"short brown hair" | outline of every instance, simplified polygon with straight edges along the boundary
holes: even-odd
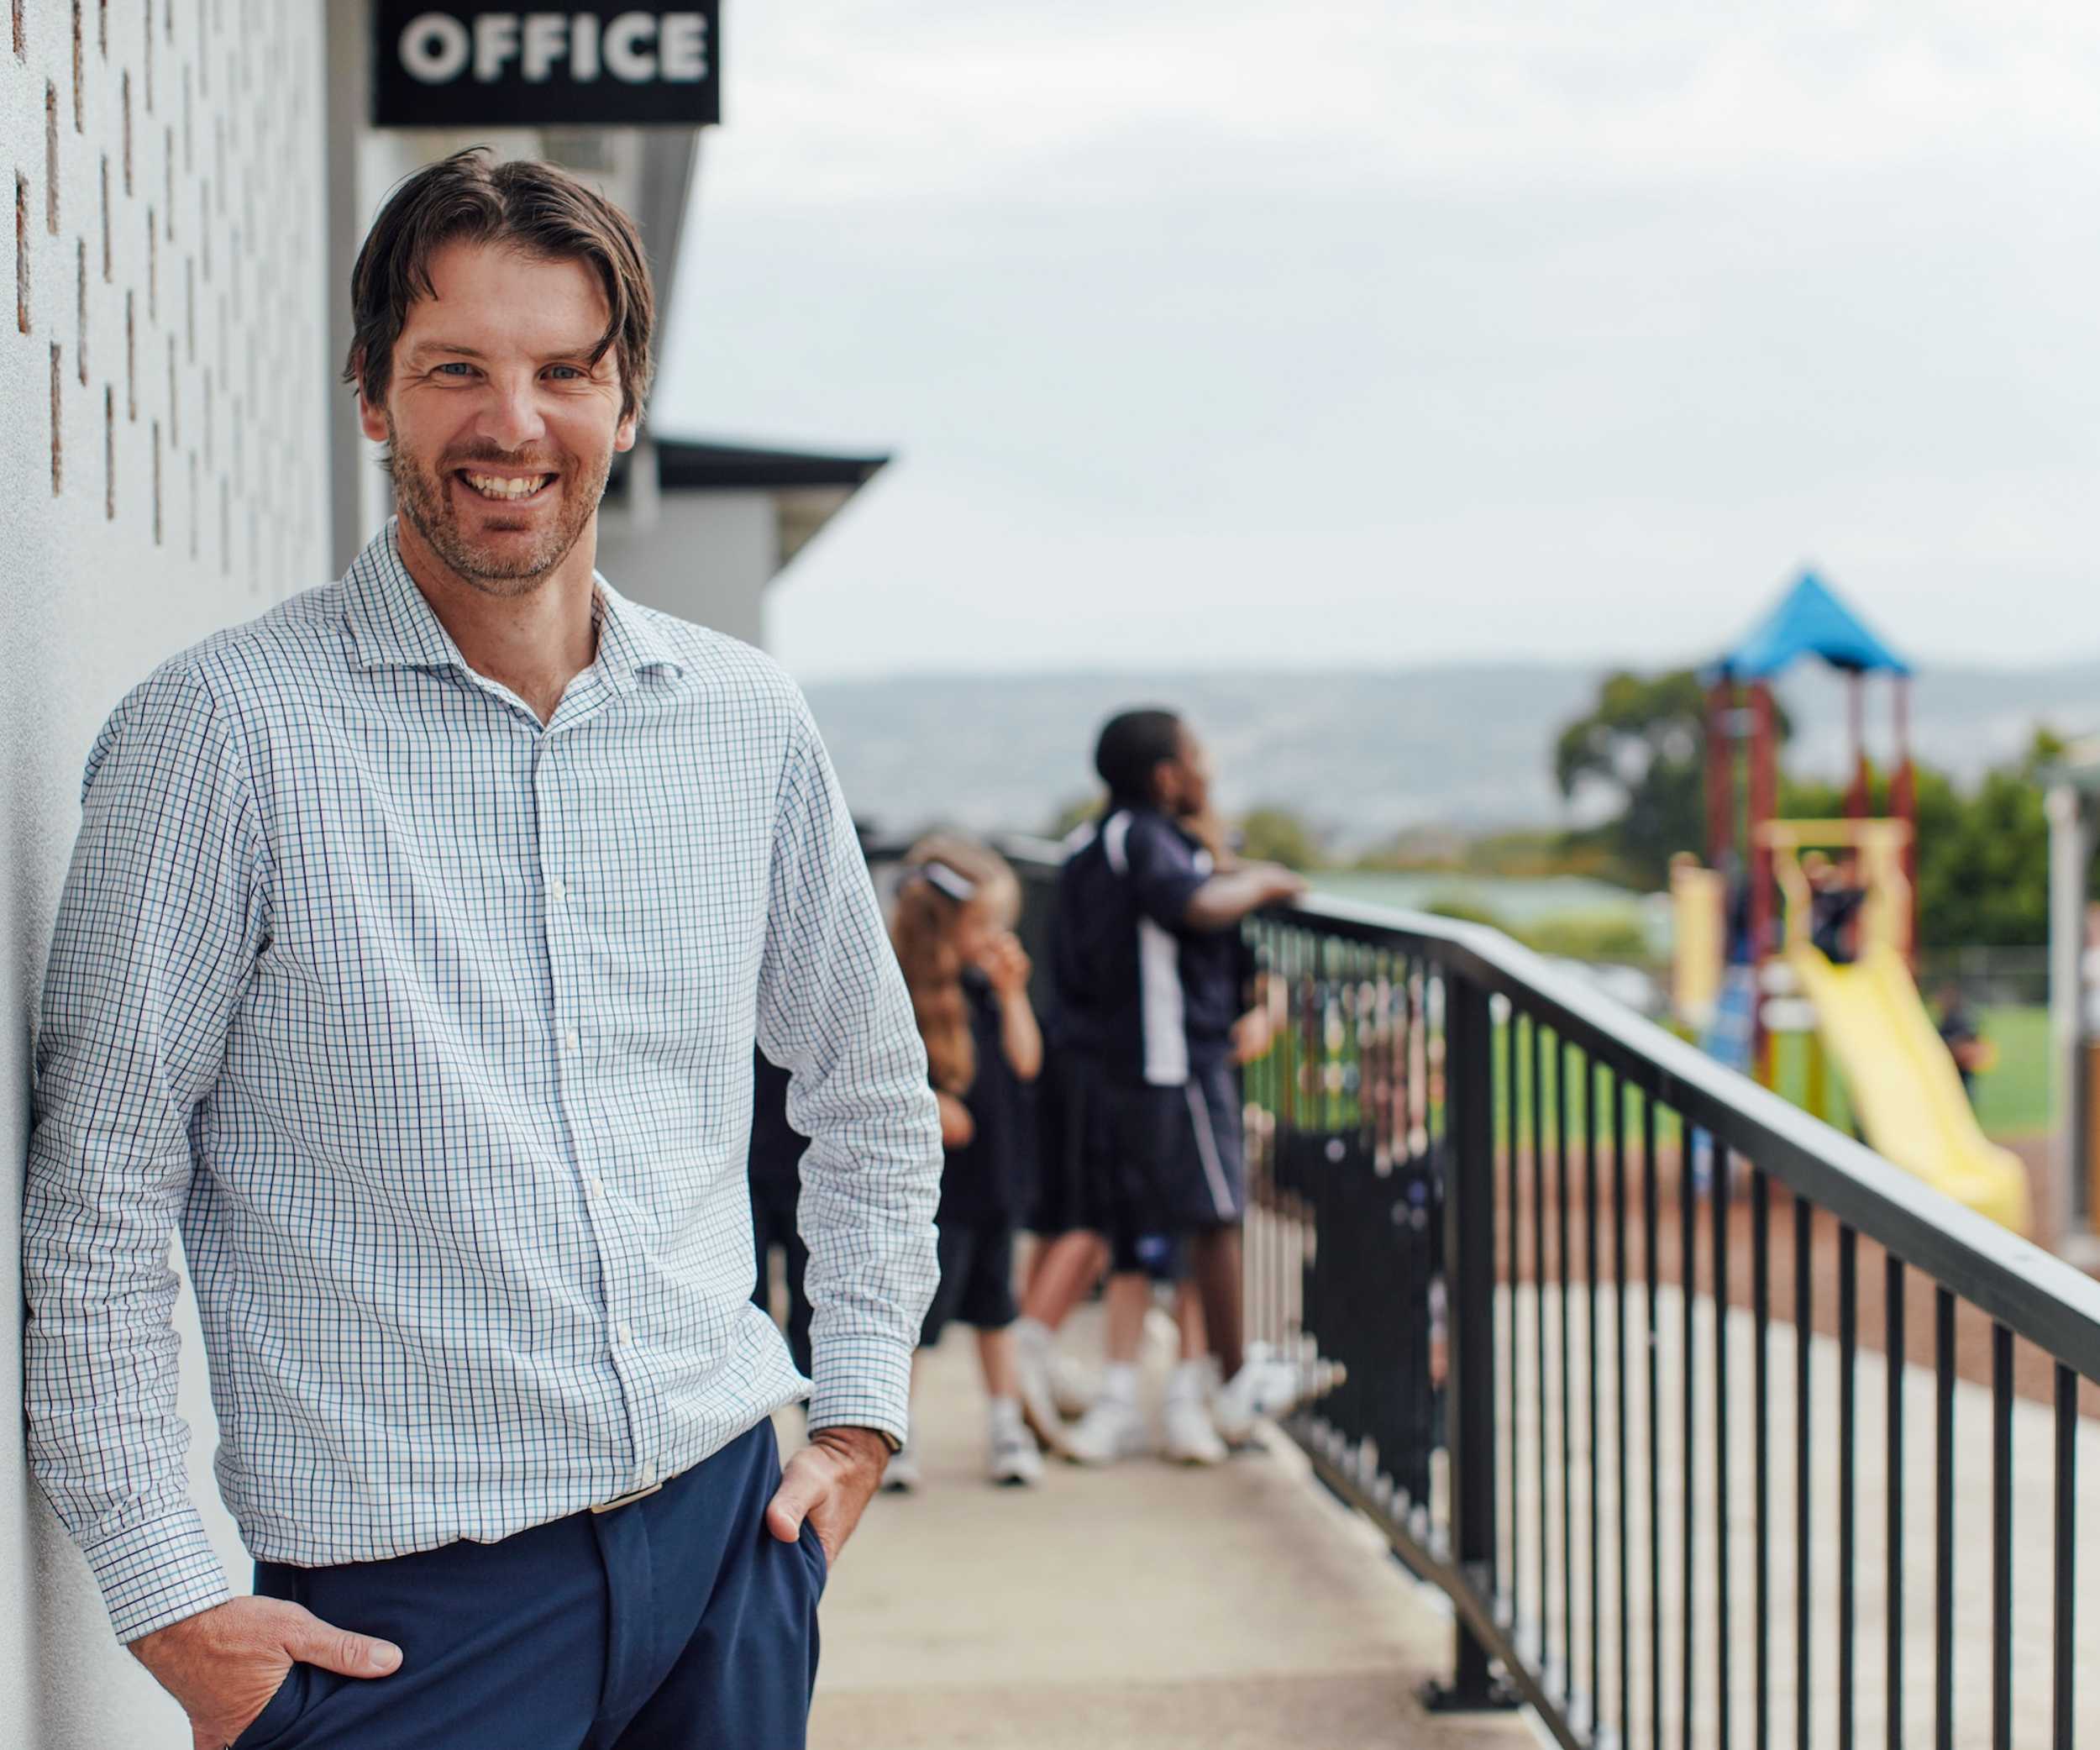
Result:
[[[496,163],[487,148],[465,150],[415,172],[395,190],[366,237],[352,274],[353,336],[343,376],[375,403],[383,403],[390,384],[392,353],[415,300],[435,296],[428,265],[439,249],[456,241],[509,245],[540,260],[579,260],[596,271],[607,302],[611,320],[591,358],[617,349],[623,390],[622,418],[640,410],[654,373],[654,292],[645,251],[633,221],[622,210],[559,167],[529,159]]]

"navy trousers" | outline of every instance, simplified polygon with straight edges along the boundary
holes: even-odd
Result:
[[[258,1563],[256,1594],[296,1601],[333,1625],[393,1641],[404,1653],[396,1673],[374,1679],[347,1678],[300,1663],[233,1750],[801,1750],[818,1658],[817,1605],[826,1577],[824,1552],[807,1524],[797,1545],[774,1540],[762,1519],[781,1473],[774,1433],[767,1422],[647,1497],[606,1513],[580,1512],[489,1544],[463,1542],[396,1558],[318,1569]]]

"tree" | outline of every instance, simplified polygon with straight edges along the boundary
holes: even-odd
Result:
[[[1321,852],[1315,837],[1296,814],[1280,807],[1268,806],[1254,807],[1241,821],[1242,853],[1250,860],[1271,861],[1299,871],[1314,868],[1321,861]]]
[[[1554,752],[1554,776],[1564,798],[1599,786],[1617,795],[1618,814],[1602,825],[1571,839],[1602,845],[1615,854],[1628,876],[1652,887],[1667,882],[1669,859],[1680,851],[1703,851],[1706,831],[1704,799],[1706,692],[1693,670],[1678,670],[1651,677],[1622,670],[1606,676],[1591,712],[1562,729]]]

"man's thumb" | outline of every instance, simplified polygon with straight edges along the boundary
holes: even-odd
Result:
[[[307,1623],[285,1636],[284,1650],[294,1659],[349,1677],[370,1678],[390,1674],[402,1662],[401,1650],[390,1642],[336,1627],[309,1615]]]
[[[805,1517],[820,1492],[790,1469],[769,1506],[765,1516],[768,1530],[779,1541],[790,1543],[798,1539]]]

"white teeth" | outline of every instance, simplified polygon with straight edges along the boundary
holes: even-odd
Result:
[[[516,479],[469,475],[468,480],[476,491],[487,497],[512,498],[528,496],[538,491],[544,482],[545,476]]]

